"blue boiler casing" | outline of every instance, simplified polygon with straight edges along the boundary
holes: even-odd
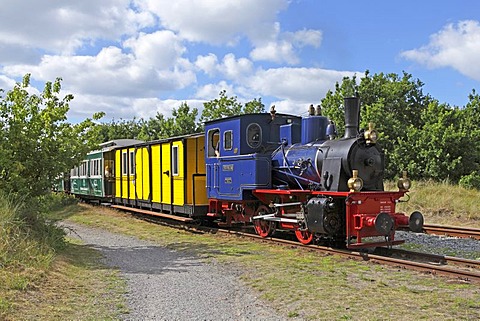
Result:
[[[318,153],[322,153],[318,145],[314,144],[305,145],[299,144],[294,144],[296,145],[287,146],[282,150],[278,151],[273,157],[272,161],[273,173],[272,177],[274,186],[280,187],[287,185],[295,189],[302,189],[311,185],[317,185],[321,183],[321,168],[317,167],[317,158],[324,158]]]
[[[288,185],[294,188],[300,189],[321,183],[321,162],[319,169],[317,163],[317,159],[323,159],[317,154],[322,152],[319,145],[326,140],[326,128],[328,124],[328,118],[321,116],[309,116],[302,119],[300,128],[289,125],[282,126],[280,130],[283,141],[287,145],[273,155],[272,160],[273,173],[272,177],[274,186],[283,186]],[[296,138],[300,135],[300,139]]]

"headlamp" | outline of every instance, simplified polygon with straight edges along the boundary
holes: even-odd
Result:
[[[407,172],[405,171],[403,171],[403,175],[402,178],[399,179],[397,185],[400,191],[401,190],[409,190],[411,186],[411,182],[409,178],[407,176]]]
[[[378,134],[376,130],[374,129],[374,125],[373,123],[369,123],[369,129],[364,132],[364,137],[366,141],[367,144],[374,144],[376,143],[378,138]]]
[[[359,177],[358,176],[358,170],[353,170],[352,173],[352,177],[348,180],[347,184],[349,189],[350,189],[350,192],[356,192],[360,191],[363,187],[363,180]]]

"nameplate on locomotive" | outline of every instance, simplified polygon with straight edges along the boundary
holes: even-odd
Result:
[[[232,164],[227,164],[222,166],[224,172],[225,171],[233,171],[234,169],[234,165]]]

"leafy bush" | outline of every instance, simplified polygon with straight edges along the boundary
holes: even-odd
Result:
[[[473,172],[470,174],[462,177],[459,182],[459,185],[465,188],[470,189],[475,189],[480,190],[480,173],[478,172]]]
[[[59,210],[67,206],[77,204],[78,200],[72,195],[64,193],[50,193],[38,197],[38,203],[41,212],[45,213]]]
[[[26,202],[0,192],[0,268],[8,266],[20,267],[35,266],[48,266],[53,259],[55,251],[65,246],[64,239],[65,234],[63,230],[56,226],[54,222],[46,220],[43,213],[39,211],[41,207],[38,199]]]

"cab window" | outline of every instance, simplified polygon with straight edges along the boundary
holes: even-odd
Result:
[[[220,130],[219,129],[212,129],[208,131],[208,154],[207,152],[208,157],[218,157],[219,155],[220,132]]]
[[[230,130],[226,131],[225,130],[224,137],[224,149],[227,150],[231,150],[233,145],[233,132]]]
[[[255,149],[259,147],[261,145],[262,137],[262,133],[260,125],[256,123],[251,123],[247,128],[247,143],[250,147]]]

